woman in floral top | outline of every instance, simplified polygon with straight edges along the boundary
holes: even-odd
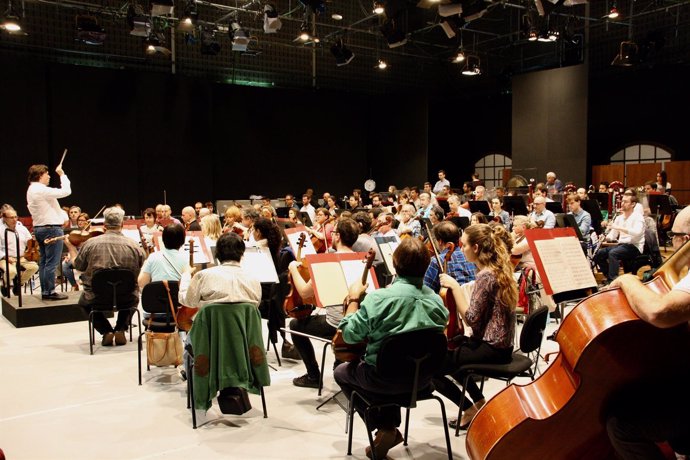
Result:
[[[443,374],[434,379],[436,390],[459,405],[462,398],[462,391],[445,375],[450,375],[458,382],[464,381],[464,376],[457,371],[460,367],[469,363],[508,363],[511,359],[515,329],[514,309],[518,299],[517,285],[513,277],[512,268],[509,257],[512,244],[510,236],[502,225],[477,224],[467,228],[461,237],[462,250],[468,262],[473,262],[477,267],[476,279],[469,304],[466,300],[457,281],[452,277],[445,275],[440,276],[441,285],[450,289],[456,302],[458,310],[464,321],[472,329],[472,335],[457,349],[448,354]],[[467,388],[467,393],[471,401],[465,398],[462,418],[459,423],[461,428],[465,429],[485,402],[483,394],[475,382],[470,379]],[[455,427],[456,421],[450,421],[451,427]]]

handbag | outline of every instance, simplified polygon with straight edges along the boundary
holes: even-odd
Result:
[[[220,410],[224,414],[242,415],[252,409],[251,403],[250,403],[247,390],[240,387],[229,387],[221,390],[217,398]]]
[[[183,348],[182,343],[177,328],[172,332],[156,332],[149,330],[151,325],[152,317],[149,317],[147,329],[145,332],[146,338],[147,364],[161,367],[164,366],[177,366],[182,364]],[[176,324],[177,319],[170,292],[167,281],[162,281],[167,291],[169,302],[169,306]]]

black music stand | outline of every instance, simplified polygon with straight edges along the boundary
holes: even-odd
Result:
[[[669,215],[673,214],[673,210],[670,203],[669,196],[665,194],[648,194],[647,197],[649,205],[650,211],[658,216],[665,215]]]
[[[581,241],[584,239],[580,229],[575,220],[575,218],[572,214],[558,213],[555,214],[556,220],[556,227],[562,228],[569,227],[573,228],[579,240]]]
[[[521,196],[503,196],[503,209],[513,216],[520,215],[527,216],[529,212],[528,211],[524,198]]]
[[[480,212],[486,216],[490,215],[490,209],[488,201],[484,200],[472,200],[474,201],[469,201],[469,205],[471,213]]]
[[[598,202],[600,211],[604,210],[608,211],[610,198],[608,193],[593,192],[588,194],[590,200],[595,200]],[[591,214],[589,210],[587,211]]]
[[[276,213],[276,216],[280,218],[288,218],[289,216],[289,211],[290,207],[279,207],[275,209]]]
[[[589,213],[592,219],[592,228],[597,234],[601,234],[601,223],[603,219],[602,215],[599,201],[595,199],[590,199],[586,200],[581,200],[581,208]]]
[[[449,213],[450,211],[450,207],[448,203],[447,198],[443,197],[437,197],[437,202],[439,206],[443,209],[445,214]]]
[[[470,218],[469,218],[465,216],[455,216],[448,218],[448,220],[454,223],[459,229],[464,230],[470,225]]]
[[[299,213],[301,222],[306,226],[310,227],[314,225],[313,224],[310,217],[308,213],[300,211]]]
[[[556,201],[548,202],[548,200],[545,204],[546,209],[550,211],[555,214],[560,213],[564,213],[563,207],[560,201]]]

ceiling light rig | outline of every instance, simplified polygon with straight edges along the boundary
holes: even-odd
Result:
[[[478,56],[474,55],[468,55],[465,62],[465,66],[463,67],[462,74],[466,76],[477,76],[481,74],[481,69],[480,60]]]
[[[22,30],[21,21],[23,17],[23,2],[20,10],[13,5],[12,0],[9,0],[7,9],[2,16],[2,20],[0,23],[0,29],[4,30],[13,35],[27,35],[25,31]]]
[[[374,68],[376,68],[380,70],[384,70],[387,69],[388,65],[386,61],[382,59],[378,59],[378,61]]]
[[[380,15],[384,14],[385,10],[385,7],[383,2],[379,1],[374,1],[373,4],[373,10],[372,10],[374,14]]]
[[[103,45],[106,35],[104,28],[98,23],[98,19],[92,15],[75,15],[76,33],[76,41],[78,41],[88,45],[98,46]]]
[[[331,47],[331,52],[334,56],[336,60],[336,65],[340,67],[349,64],[353,60],[355,56],[353,52],[344,45],[342,38],[336,41]]]
[[[270,4],[266,4],[264,7],[264,21],[263,25],[264,33],[270,34],[271,33],[276,33],[282,28],[282,23],[280,19],[276,9],[274,5]]]
[[[184,12],[183,16],[179,22],[178,29],[187,32],[194,30],[196,26],[198,18],[198,12],[195,0],[187,0],[185,5]]]
[[[611,6],[607,15],[608,19],[616,19],[620,17],[619,12],[618,10],[616,1],[612,1]]]

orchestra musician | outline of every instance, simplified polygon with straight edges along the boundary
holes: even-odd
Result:
[[[451,259],[447,265],[447,273],[455,279],[460,285],[465,284],[475,279],[476,269],[475,264],[467,261],[460,246],[460,232],[457,226],[449,221],[444,221],[432,227],[432,232],[439,246],[440,253],[440,257],[443,261],[449,249],[447,243],[454,243],[454,250]],[[424,275],[424,284],[438,294],[441,288],[439,275],[441,271],[436,257],[431,257],[429,265]]]
[[[242,218],[242,214],[240,209],[236,206],[232,205],[227,208],[224,214],[224,224],[222,228],[222,233],[233,232],[243,235],[246,228],[240,225],[239,221],[240,222]]]
[[[637,201],[637,196],[625,193],[622,199],[622,214],[616,217],[612,224],[607,225],[610,231],[606,237],[607,242],[618,242],[615,246],[601,247],[595,255],[594,259],[602,273],[606,275],[608,284],[618,277],[620,263],[633,259],[642,253],[644,246],[645,238],[644,234],[645,228],[644,218],[638,213],[633,211]]]
[[[298,215],[298,210],[295,208],[291,207],[288,211],[288,217],[289,221],[293,223],[295,225],[302,225],[302,222],[299,220]]]
[[[397,231],[398,236],[402,238],[405,235],[417,238],[421,235],[421,225],[419,221],[414,218],[415,210],[414,206],[408,203],[402,206],[401,213],[401,219]]]
[[[79,291],[79,286],[75,274],[72,261],[70,257],[69,253],[67,253],[63,260],[61,265],[63,277],[65,278],[72,288],[73,291]],[[90,219],[88,213],[82,213],[78,216],[77,223],[77,230],[85,230],[89,224]]]
[[[663,454],[656,443],[666,441],[679,454],[690,455],[690,393],[687,388],[687,382],[690,375],[690,369],[684,369],[686,377],[675,378],[672,382],[659,373],[653,381],[639,382],[640,387],[619,398],[619,402],[609,411],[607,419],[607,430],[610,441],[619,457],[625,460],[661,460],[669,457]],[[625,295],[632,310],[644,321],[660,328],[668,328],[690,322],[690,274],[686,275],[666,294],[659,294],[642,284],[634,274],[625,274],[612,281],[610,288],[619,287]],[[674,249],[677,250],[690,239],[690,207],[686,207],[677,216],[670,234]],[[641,393],[654,395],[653,400],[646,404],[639,404]],[[654,347],[655,343],[650,343],[649,347]]]
[[[546,175],[546,182],[545,184],[548,194],[551,195],[555,193],[560,193],[563,189],[563,183],[559,180],[554,172],[548,172]]]
[[[534,267],[534,259],[532,253],[525,235],[525,231],[534,225],[527,216],[517,215],[519,216],[514,216],[512,232],[513,244],[511,251],[511,256],[515,258],[519,258],[519,263],[517,263],[516,269],[521,269],[526,266]]]
[[[535,191],[535,197],[533,202],[534,210],[529,216],[531,221],[537,226],[546,229],[550,229],[555,228],[556,222],[555,215],[550,210],[546,209],[546,204],[547,199],[543,196],[539,195],[538,196]]]
[[[211,246],[215,246],[216,243],[222,232],[219,219],[215,215],[211,214],[202,217],[200,222],[200,226],[202,234],[205,238],[211,242]]]
[[[334,230],[334,226],[330,222],[331,216],[327,209],[323,208],[318,208],[316,211],[314,226],[310,227],[307,227],[307,231],[311,234],[312,238],[319,241],[319,244],[315,244],[319,253],[327,252],[328,249],[332,247],[332,234]]]
[[[247,230],[243,232],[243,238],[248,246],[251,247],[255,246],[255,242],[253,229],[253,225],[256,220],[260,217],[259,213],[255,209],[250,207],[251,208],[243,208],[241,212],[242,216],[242,220],[241,225]]]
[[[433,226],[439,223],[444,220],[445,216],[444,210],[438,205],[432,205],[431,211],[429,215],[429,219],[432,226]]]
[[[185,231],[182,226],[175,224],[170,224],[163,229],[162,235],[163,247],[158,251],[151,253],[146,259],[142,267],[138,277],[138,285],[141,290],[149,283],[166,280],[169,281],[180,281],[183,272],[187,269],[188,263],[188,256],[179,250],[185,242]]]
[[[300,208],[300,212],[306,212],[309,216],[313,224],[316,220],[316,211],[314,207],[310,202],[310,195],[305,193],[302,197],[302,207]]]
[[[429,194],[431,204],[437,204],[436,195],[432,190],[432,187],[430,182],[425,182],[423,185],[423,192]]]
[[[342,304],[333,306],[327,306],[323,309],[325,313],[316,310],[312,315],[302,319],[292,319],[290,323],[290,329],[295,331],[330,339],[336,334],[338,325],[343,316]],[[306,367],[307,373],[292,380],[294,385],[300,387],[318,388],[320,373],[313,346],[309,338],[293,335],[293,342]],[[333,236],[333,244],[337,253],[351,253],[359,232],[359,226],[353,219],[341,217],[338,221]],[[314,289],[311,279],[305,282],[298,270],[301,261],[292,261],[288,267],[296,290],[302,299],[309,299],[314,297]]]
[[[204,207],[202,203],[198,201],[198,202],[195,203],[194,207],[197,218],[200,218],[200,211],[205,208]]]
[[[591,229],[592,218],[590,214],[581,207],[581,200],[579,194],[573,194],[568,199],[568,205],[570,212],[574,217],[576,222],[583,237],[587,237]]]
[[[446,217],[447,218],[456,217],[466,217],[470,220],[472,213],[468,210],[461,206],[462,201],[461,197],[455,194],[449,196],[447,201],[450,209],[450,211]]]
[[[393,252],[393,263],[398,276],[390,287],[372,292],[363,297],[368,286],[357,279],[349,288],[346,316],[338,326],[346,343],[356,343],[367,340],[367,348],[363,359],[341,364],[334,370],[334,378],[348,398],[355,390],[374,403],[376,395],[401,393],[411,391],[411,382],[391,381],[385,380],[377,375],[376,366],[377,355],[383,341],[391,335],[425,329],[443,330],[449,315],[439,296],[422,284],[422,277],[429,263],[430,256],[422,242],[415,238],[406,238]],[[385,405],[381,410],[369,412],[369,431],[377,429],[374,445],[376,459],[384,459],[391,448],[402,442],[403,438],[398,428],[401,421],[399,406]],[[428,380],[419,382],[419,390],[431,384]],[[366,455],[371,458],[370,448],[366,447]],[[364,412],[362,407],[356,407],[361,416]]]
[[[328,197],[325,201],[326,206],[331,217],[337,217],[337,210],[339,209],[336,201],[335,197],[331,196],[328,196]]]
[[[65,244],[68,249],[75,269],[82,272],[81,278],[83,290],[78,303],[88,315],[95,297],[90,284],[94,274],[98,270],[118,267],[132,271],[136,279],[139,275],[140,269],[146,256],[138,244],[122,234],[122,226],[125,212],[120,208],[113,206],[104,211],[104,225],[106,232],[101,236],[89,239],[81,245],[78,254],[75,246],[70,243],[69,239],[65,239]],[[93,316],[93,326],[102,336],[102,346],[126,345],[125,331],[130,323],[131,311],[124,309],[118,311],[116,324],[114,328],[101,312],[96,312]],[[135,284],[131,297],[132,304],[136,306],[138,289]]]
[[[450,190],[450,182],[446,179],[446,175],[445,171],[442,169],[438,171],[438,179],[439,179],[435,184],[432,190],[432,192],[437,194],[441,192],[443,190],[444,186],[447,186]]]
[[[409,202],[416,208],[414,209],[419,209],[421,205],[421,204],[418,187],[414,186],[412,186],[411,188],[410,186],[409,197]]]
[[[423,192],[419,194],[419,204],[417,212],[417,216],[425,218],[429,218],[430,213],[432,208],[431,196],[428,192]]]
[[[29,280],[38,271],[39,267],[37,263],[32,261],[27,260],[24,256],[28,241],[33,238],[27,228],[18,220],[18,216],[16,210],[8,205],[2,207],[2,220],[0,224],[0,270],[5,271],[9,260],[9,279],[13,286],[12,288],[15,295],[19,295],[20,287]],[[22,271],[19,280],[14,279],[17,275],[17,238],[15,238],[15,233],[19,241],[19,260]],[[5,242],[5,229],[9,229],[7,242]],[[6,244],[9,252],[5,253],[5,248]],[[2,289],[10,289],[8,285]],[[7,277],[6,272],[2,276]],[[7,295],[7,291],[2,294]]]
[[[295,204],[294,195],[290,194],[286,194],[285,197],[285,206],[289,208],[293,208],[298,211],[299,207],[296,202]]]
[[[170,223],[175,223],[184,226],[177,218],[171,216],[171,208],[169,205],[165,204],[163,205],[162,206],[162,216],[161,221],[166,225]]]
[[[511,361],[515,329],[514,307],[518,299],[518,292],[509,258],[512,243],[510,236],[502,225],[479,224],[468,227],[462,234],[462,250],[467,261],[476,264],[478,271],[469,303],[465,298],[459,283],[453,277],[446,274],[439,275],[441,286],[449,288],[456,302],[458,310],[464,321],[472,329],[472,335],[462,342],[456,350],[449,351],[443,371],[434,378],[435,389],[459,406],[462,398],[462,391],[445,375],[450,375],[458,382],[464,381],[464,376],[457,371],[462,365],[470,363],[507,363]],[[466,389],[469,397],[464,400],[463,415],[460,421],[452,421],[448,424],[454,428],[457,423],[465,430],[474,416],[485,403],[484,395],[475,382],[471,378]]]
[[[373,264],[375,268],[384,261],[378,245],[374,239],[370,234],[373,220],[369,213],[362,211],[360,211],[353,214],[352,219],[359,225],[359,234],[356,241],[352,246],[352,250],[355,252],[367,252],[373,248],[376,254]]]
[[[183,221],[184,227],[186,231],[201,231],[201,228],[197,220],[197,216],[196,212],[193,207],[187,206],[182,209],[181,216]]]
[[[488,221],[486,217],[483,213],[479,212],[476,212],[471,214],[470,220],[470,224],[472,225],[481,224],[486,224],[489,222]]]
[[[68,211],[68,220],[65,224],[65,228],[74,229],[78,227],[78,218],[81,213],[81,209],[77,206],[71,206]]]
[[[491,200],[491,207],[492,209],[488,216],[495,218],[498,218],[507,230],[509,230],[510,224],[510,216],[507,211],[502,209],[502,200],[496,197]]]
[[[42,300],[62,300],[67,299],[67,295],[55,292],[55,274],[62,257],[63,241],[59,240],[49,245],[45,245],[45,239],[63,236],[64,214],[57,200],[71,195],[71,183],[60,164],[55,170],[60,178],[61,188],[48,187],[50,177],[47,166],[40,164],[30,166],[28,173],[29,187],[27,191],[27,206],[32,217],[34,233],[38,242],[40,254],[39,267],[39,276],[42,296]]]

